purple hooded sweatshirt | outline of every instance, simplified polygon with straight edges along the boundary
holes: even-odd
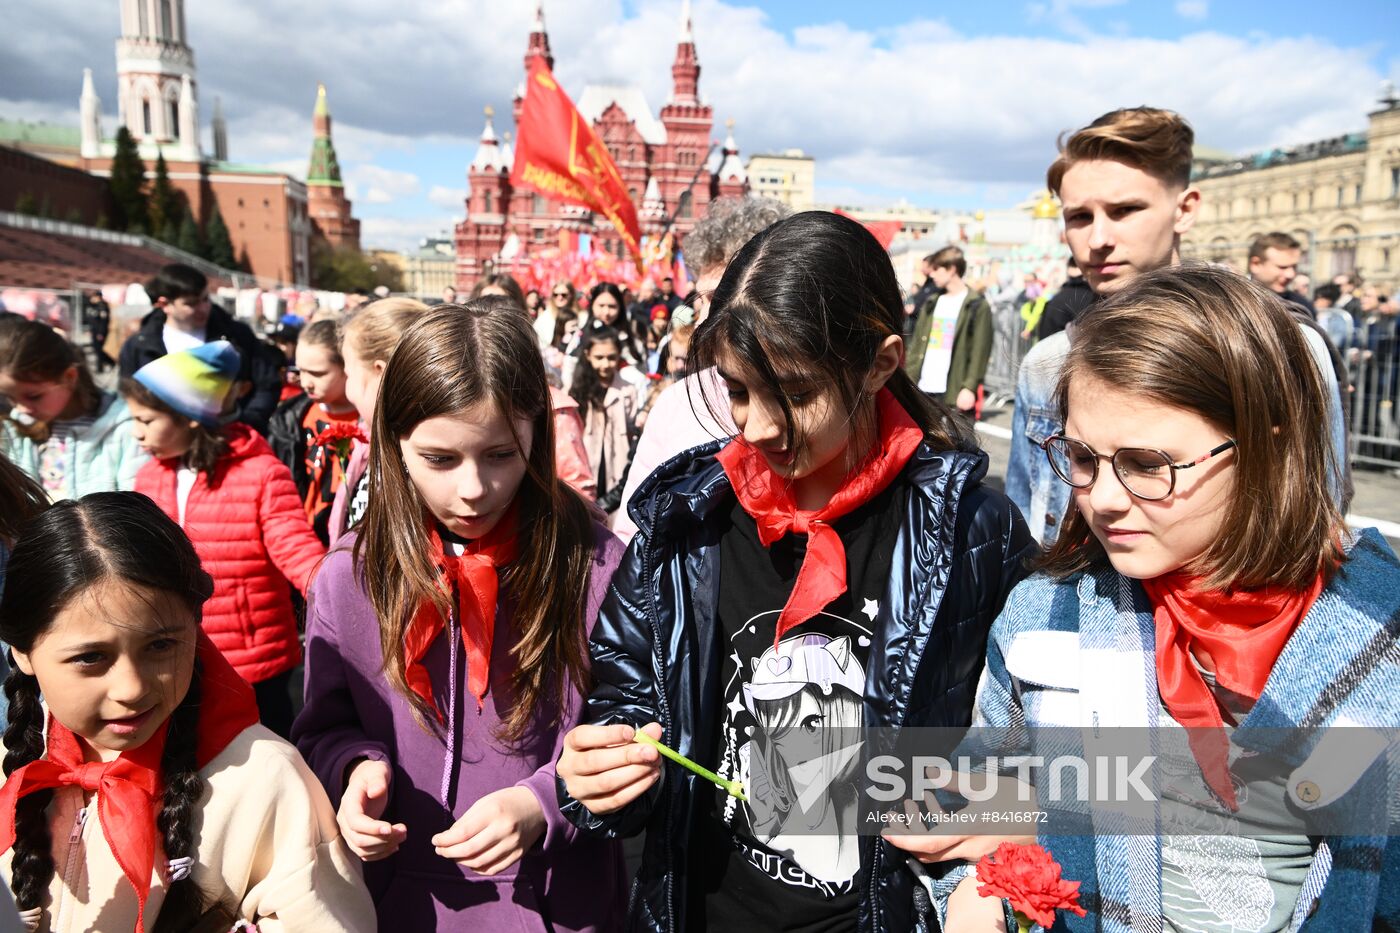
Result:
[[[415,720],[409,702],[390,685],[383,671],[379,627],[373,608],[352,565],[353,531],[329,554],[308,592],[304,709],[294,725],[293,740],[338,807],[347,766],[358,757],[390,762],[393,775],[385,821],[405,823],[409,834],[400,849],[387,859],[365,864],[365,878],[376,903],[380,930],[495,931],[570,931],[608,933],[621,928],[626,908],[625,876],[619,844],[582,835],[559,814],[554,772],[565,734],[578,720],[582,699],[572,691],[559,727],[550,727],[551,716],[540,714],[518,748],[506,749],[493,733],[500,721],[495,703],[509,691],[510,650],[515,641],[510,604],[503,603],[497,614],[488,691],[480,713],[467,687],[465,652],[458,629],[455,643],[439,634],[424,657],[438,708],[446,715],[454,685],[449,674],[449,651],[456,661],[455,763],[449,768],[448,744],[442,728],[427,730]],[[430,838],[448,828],[482,797],[513,785],[529,789],[539,801],[548,825],[542,837],[519,863],[490,878],[436,854]],[[624,547],[612,534],[598,525],[586,610],[590,631]]]

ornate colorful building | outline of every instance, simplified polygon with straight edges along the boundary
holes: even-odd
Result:
[[[696,53],[689,4],[686,0],[673,66],[671,97],[656,115],[637,87],[589,85],[574,103],[607,147],[637,209],[644,238],[674,232],[680,240],[705,213],[712,198],[746,194],[749,183],[731,132],[721,149],[712,145],[713,109],[698,96],[701,67]],[[480,276],[498,264],[506,267],[538,250],[559,246],[561,230],[589,235],[591,247],[623,258],[625,246],[607,220],[579,206],[556,202],[528,190],[516,190],[509,181],[513,155],[510,132],[499,140],[493,125],[494,110],[488,107],[478,150],[467,170],[469,186],[465,218],[455,229],[457,288],[469,289]],[[524,61],[526,74],[536,57],[554,68],[541,2],[537,7]],[[513,103],[517,126],[523,104],[523,83]]]

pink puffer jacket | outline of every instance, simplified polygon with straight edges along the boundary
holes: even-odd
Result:
[[[183,527],[215,584],[213,596],[204,606],[203,624],[210,637],[244,678],[255,683],[294,668],[302,659],[288,583],[304,593],[325,552],[310,525],[288,468],[278,460],[265,440],[241,423],[228,427],[229,450],[216,466],[214,487],[201,472],[187,498]],[[168,516],[178,521],[177,478],[179,460],[150,461],[137,474],[135,489],[154,500]]]

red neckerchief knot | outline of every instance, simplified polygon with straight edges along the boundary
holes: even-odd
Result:
[[[831,522],[857,509],[884,491],[906,466],[925,436],[921,429],[886,388],[877,394],[878,437],[870,456],[850,473],[825,507],[815,510],[799,510],[794,502],[789,481],[775,473],[761,453],[740,437],[735,437],[716,455],[744,509],[755,521],[761,543],[767,548],[789,533],[808,535],[808,546],[792,590],[776,624],[775,645],[787,631],[815,616],[847,589],[847,567],[844,547]]]
[[[499,571],[518,557],[517,514],[513,507],[488,534],[471,542],[461,556],[445,553],[441,536],[435,524],[428,531],[431,561],[440,571],[440,585],[450,599],[455,590],[457,600],[456,611],[466,651],[468,687],[481,709],[489,686],[489,673],[499,589]],[[405,633],[405,679],[409,688],[437,713],[440,722],[445,720],[434,699],[431,679],[423,660],[431,644],[447,625],[431,601],[425,601],[418,609]]]
[[[1321,573],[1302,591],[1276,587],[1250,591],[1203,590],[1200,578],[1179,571],[1141,582],[1154,608],[1157,679],[1163,704],[1178,723],[1190,730],[1187,740],[1209,786],[1233,811],[1238,805],[1228,771],[1228,744],[1219,705],[1192,658],[1193,648],[1203,649],[1213,662],[1215,680],[1221,687],[1257,701],[1284,646],[1321,593],[1324,578]]]
[[[158,844],[156,819],[165,789],[161,763],[170,724],[168,719],[142,746],[124,752],[110,762],[85,762],[80,738],[51,716],[48,722],[46,755],[14,771],[0,790],[0,854],[14,846],[16,809],[20,799],[36,791],[72,785],[94,794],[103,835],[122,872],[134,888],[138,901],[137,933],[144,933],[144,909],[149,892]],[[238,734],[259,720],[254,693],[202,631],[197,636],[197,653],[201,666],[201,697],[196,756],[197,767],[207,765]]]

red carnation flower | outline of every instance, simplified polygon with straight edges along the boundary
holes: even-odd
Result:
[[[327,446],[341,440],[365,443],[368,439],[355,422],[342,421],[332,423],[316,435],[312,443],[317,446]]]
[[[333,449],[339,462],[343,473],[347,465],[353,443],[367,443],[368,439],[355,422],[333,422],[315,436],[311,442],[313,446]]]
[[[1032,922],[1048,929],[1055,923],[1055,911],[1059,909],[1070,910],[1082,918],[1087,913],[1078,903],[1080,882],[1061,879],[1061,867],[1041,845],[1021,845],[1003,842],[995,852],[983,857],[977,864],[978,891],[980,895],[1007,899],[1015,912],[1022,931],[1028,931]]]

